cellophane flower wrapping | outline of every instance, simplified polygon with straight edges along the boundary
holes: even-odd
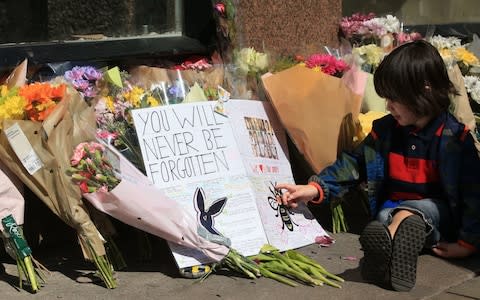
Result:
[[[99,210],[127,224],[171,242],[193,249],[197,249],[216,262],[221,260],[229,253],[229,247],[206,240],[197,233],[198,222],[178,204],[174,200],[169,198],[159,189],[150,184],[148,178],[144,175],[114,148],[107,145],[109,152],[113,154],[117,163],[116,167],[120,172],[118,176],[122,179],[119,184],[111,190],[101,189],[93,193],[84,193],[83,196],[94,206]]]

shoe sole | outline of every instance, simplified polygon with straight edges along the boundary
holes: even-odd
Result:
[[[390,264],[392,249],[392,240],[387,228],[382,223],[375,221],[373,221],[366,226],[359,239],[364,253],[364,257],[361,266],[361,274],[363,279],[369,282],[380,284],[384,284]]]
[[[426,233],[425,232],[426,227],[425,223],[419,215],[413,215],[403,220],[396,232],[393,241],[390,280],[392,288],[397,291],[409,291],[414,287],[416,280],[416,272],[418,256],[422,249],[425,242]]]

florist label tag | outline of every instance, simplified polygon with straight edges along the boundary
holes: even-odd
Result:
[[[10,145],[20,160],[27,171],[32,175],[41,168],[43,167],[43,164],[34,150],[23,131],[17,123],[5,130],[5,132]]]

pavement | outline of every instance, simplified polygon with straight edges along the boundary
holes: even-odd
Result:
[[[109,290],[97,282],[79,283],[86,279],[89,272],[93,272],[93,266],[83,260],[78,246],[70,244],[62,247],[54,246],[38,250],[35,257],[50,270],[45,286],[36,294],[29,293],[27,287],[23,290],[17,288],[18,284],[17,270],[13,261],[4,258],[2,264],[6,271],[0,275],[0,299],[256,299],[383,299],[454,299],[480,299],[480,255],[460,260],[444,260],[426,253],[419,257],[416,286],[409,292],[397,292],[366,283],[362,280],[359,270],[359,260],[363,256],[358,239],[358,235],[349,233],[332,234],[336,242],[328,248],[313,244],[298,250],[312,257],[328,270],[346,279],[340,289],[328,286],[306,286],[290,287],[267,278],[252,280],[225,273],[213,274],[202,282],[179,277],[175,264],[166,244],[162,241],[154,242],[152,248],[153,258],[147,262],[138,260],[139,254],[134,251],[125,253],[128,260],[128,268],[116,273],[118,288]],[[131,238],[129,244],[134,244]]]

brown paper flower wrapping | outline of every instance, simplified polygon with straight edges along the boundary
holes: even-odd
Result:
[[[183,70],[179,71],[162,68],[145,66],[138,66],[131,69],[129,72],[131,76],[130,79],[131,83],[149,89],[151,88],[152,84],[157,84],[163,81],[168,85],[176,80],[180,76],[188,86],[192,86],[196,82],[202,86],[216,88],[220,85],[223,86],[224,76],[224,71],[222,67],[216,66],[203,71],[189,70]]]
[[[455,64],[454,66],[448,68],[448,74],[450,79],[459,93],[460,94],[451,98],[452,106],[453,110],[452,113],[458,120],[466,125],[470,130],[474,139],[475,144],[480,156],[480,143],[477,139],[475,134],[475,130],[476,124],[474,115],[471,107],[469,101],[463,78],[459,67]]]
[[[4,132],[0,133],[0,147],[2,154],[0,158],[5,165],[14,173],[58,216],[67,224],[77,230],[85,258],[92,259],[87,246],[91,246],[98,256],[105,256],[105,249],[100,234],[92,221],[82,200],[79,188],[73,184],[66,171],[70,164],[70,157],[73,149],[78,143],[94,139],[94,133],[95,116],[93,108],[88,106],[80,94],[72,89],[69,89],[65,97],[43,123],[23,120],[3,120],[3,128],[6,129],[17,123],[26,136],[35,152],[44,165],[31,176],[27,171],[13,150]]]
[[[352,113],[352,120],[355,120],[360,109],[361,97],[350,90],[341,79],[318,72],[299,65],[275,74],[264,75],[262,79],[265,90],[281,121],[299,151],[303,155],[314,171],[318,172],[335,161],[337,154],[337,145],[339,137],[341,123],[348,114]]]

